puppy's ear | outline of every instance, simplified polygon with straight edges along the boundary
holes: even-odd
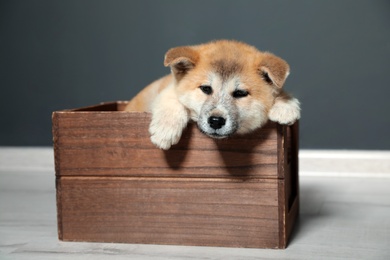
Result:
[[[259,71],[260,69],[260,74],[265,81],[269,84],[275,86],[280,89],[283,85],[290,71],[289,66],[286,61],[270,53],[265,52],[263,55],[262,62],[261,60]]]
[[[191,47],[183,46],[185,47],[179,47],[173,48],[168,51],[165,56],[164,65],[166,66],[170,66],[172,71],[177,78],[179,78],[185,75],[190,69],[194,68],[199,58],[199,56],[198,52]]]

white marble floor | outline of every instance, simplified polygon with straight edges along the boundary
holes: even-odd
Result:
[[[0,148],[0,259],[105,259],[109,258],[114,259],[390,259],[390,152],[374,152],[302,151],[300,185],[301,206],[300,219],[288,248],[283,250],[246,249],[232,248],[173,246],[121,244],[79,243],[59,242],[57,237],[54,176],[52,153],[50,148]]]

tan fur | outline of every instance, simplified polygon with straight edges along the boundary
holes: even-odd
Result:
[[[125,109],[126,111],[143,112],[151,112],[151,106],[156,97],[161,91],[163,89],[172,82],[172,75],[166,75],[166,76],[155,81],[146,87],[133,98],[128,104]]]
[[[163,149],[168,149],[179,141],[182,132],[189,120],[195,121],[202,132],[214,138],[224,138],[235,133],[244,134],[261,127],[268,119],[285,124],[291,124],[300,117],[299,101],[284,93],[282,87],[289,73],[289,66],[284,60],[270,53],[259,52],[256,48],[240,42],[223,40],[200,45],[179,47],[170,49],[165,56],[164,65],[171,67],[172,73],[150,84],[131,100],[126,108],[127,111],[145,111],[152,112],[152,120],[149,130],[152,142],[157,146]],[[212,93],[206,93],[201,86],[211,86]],[[243,92],[249,94],[245,96],[237,96]]]

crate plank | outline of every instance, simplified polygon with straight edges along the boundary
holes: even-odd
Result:
[[[62,240],[117,242],[171,244],[228,246],[249,247],[279,247],[278,194],[278,185],[277,180],[253,180],[243,181],[239,179],[209,179],[201,180],[170,178],[157,179],[151,178],[132,178],[124,177],[115,179],[94,177],[81,178],[77,177],[64,177],[59,182],[61,196],[62,228]]]
[[[109,175],[116,174],[129,176],[136,174],[140,175],[147,174],[151,176],[182,176],[205,177],[209,176],[216,177],[222,177],[227,171],[234,175],[275,177],[277,164],[277,152],[274,148],[279,140],[275,124],[270,123],[265,128],[250,135],[239,136],[223,140],[215,140],[207,137],[198,131],[194,124],[190,124],[184,133],[180,142],[167,151],[157,150],[150,141],[147,129],[150,121],[150,115],[145,113],[132,113],[124,112],[116,114],[114,119],[111,113],[97,112],[55,113],[53,119],[54,123],[55,143],[57,147],[56,156],[61,159],[58,166],[58,171],[62,176],[69,175],[73,176],[84,175]]]

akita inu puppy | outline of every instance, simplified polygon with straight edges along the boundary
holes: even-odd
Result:
[[[149,130],[152,142],[161,149],[168,149],[179,141],[183,131],[190,119],[197,122],[198,128],[205,134],[213,138],[223,138],[236,134],[243,134],[248,133],[264,125],[269,119],[282,124],[291,124],[300,118],[300,108],[298,100],[283,92],[282,87],[289,73],[289,65],[282,59],[268,52],[261,52],[252,46],[236,41],[221,40],[200,45],[179,47],[170,49],[165,56],[164,65],[171,67],[171,74],[164,77],[152,83],[144,89],[129,102],[126,108],[127,111],[147,111],[152,113],[152,119]]]

